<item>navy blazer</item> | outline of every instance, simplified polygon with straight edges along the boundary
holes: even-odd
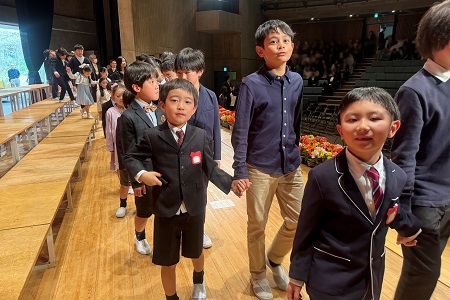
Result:
[[[207,186],[204,181],[204,177],[208,178],[212,183],[225,193],[228,194],[231,188],[232,180],[231,176],[219,168],[217,164],[213,159],[211,150],[208,144],[208,138],[205,131],[191,125],[187,125],[183,144],[179,147],[167,123],[158,126],[145,131],[144,135],[140,142],[125,155],[124,163],[130,175],[136,175],[140,170],[155,171],[160,173],[167,182],[167,186],[152,186],[153,206],[153,211],[156,216],[169,218],[175,215],[184,201],[188,213],[193,216],[205,214],[207,198]],[[144,168],[144,162],[151,158],[153,169]],[[194,161],[194,156],[201,157],[200,161]]]
[[[188,122],[189,124],[200,128],[205,130],[209,139],[209,144],[213,153],[213,160],[221,160],[221,142],[220,119],[218,107],[218,103],[216,95],[210,90],[206,88],[202,85],[200,85],[199,98],[199,102],[198,107],[195,113]]]
[[[120,135],[122,150],[122,152],[124,155],[130,151],[140,140],[143,135],[146,129],[155,127],[152,123],[147,115],[140,105],[136,102],[137,100],[135,98],[127,109],[121,116],[119,120],[120,124]],[[157,121],[157,125],[162,124],[165,120],[165,115],[159,107],[159,105],[155,111]],[[144,185],[141,183],[137,183],[134,179],[135,174],[130,174],[130,179],[134,188]]]
[[[415,235],[420,229],[420,222],[411,214],[399,208],[394,221],[386,225],[387,211],[397,203],[406,182],[406,174],[402,169],[383,156],[386,178],[386,182],[383,201],[380,206],[375,220],[372,219],[367,206],[349,170],[345,150],[337,156],[314,168],[310,171],[304,193],[299,220],[292,251],[289,277],[306,282],[307,291],[311,299],[325,299],[359,300],[364,298],[369,282],[372,288],[372,299],[379,300],[384,273],[385,256],[385,238],[389,226],[397,230],[401,235],[406,237]]]

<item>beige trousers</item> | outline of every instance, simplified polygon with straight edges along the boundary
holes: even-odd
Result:
[[[265,250],[265,228],[268,220],[268,216],[274,195],[278,196],[277,197],[283,222],[269,248],[267,254],[269,259],[276,264],[281,264],[284,257],[288,254],[292,247],[293,240],[297,226],[304,186],[300,167],[296,170],[288,174],[282,175],[276,175],[265,173],[248,164],[247,163],[248,177],[252,184],[246,193],[248,222],[247,225],[247,236],[250,273],[254,279],[261,279],[266,277]]]

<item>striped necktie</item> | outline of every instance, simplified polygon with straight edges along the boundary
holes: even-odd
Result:
[[[380,185],[380,177],[379,173],[374,167],[370,167],[370,168],[365,171],[367,172],[365,172],[368,177],[372,179],[372,194],[375,207],[376,211],[377,210],[381,203],[383,199],[384,194],[382,189]]]
[[[179,129],[181,130],[176,131],[176,135],[178,136],[178,140],[177,142],[179,146],[181,146],[183,142],[184,138],[184,134],[185,135],[183,131],[184,130]]]

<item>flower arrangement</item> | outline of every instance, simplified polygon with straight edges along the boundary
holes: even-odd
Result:
[[[344,149],[342,145],[329,143],[326,138],[322,136],[305,135],[301,136],[299,148],[301,157],[306,161],[308,166],[313,167],[335,156]]]
[[[229,128],[234,125],[235,121],[235,112],[233,111],[228,110],[221,107],[219,109],[219,114],[222,126]]]

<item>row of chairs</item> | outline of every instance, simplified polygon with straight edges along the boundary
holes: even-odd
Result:
[[[419,71],[422,67],[423,66],[418,66],[398,67],[380,67],[372,66],[368,68],[367,69],[366,73],[408,73],[413,74]]]
[[[378,80],[397,81],[405,81],[409,79],[414,73],[365,73],[363,74],[362,74],[360,79],[363,80]]]
[[[423,65],[425,61],[421,60],[401,60],[389,61],[385,61],[377,60],[379,61],[374,61],[372,64],[372,66],[377,67],[400,67],[419,66],[423,66]]]
[[[337,135],[336,127],[337,119],[337,115],[339,107],[338,105],[331,105],[324,103],[310,103],[304,107],[302,117],[302,123],[301,130],[302,134],[325,135]]]

